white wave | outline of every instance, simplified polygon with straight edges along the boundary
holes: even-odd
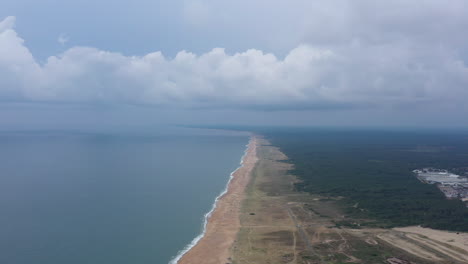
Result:
[[[182,257],[184,255],[189,251],[202,239],[206,232],[206,229],[208,222],[209,219],[216,208],[219,200],[223,195],[227,193],[230,184],[236,171],[243,167],[244,163],[244,159],[247,154],[248,148],[252,140],[253,139],[250,139],[242,156],[240,162],[240,166],[233,171],[230,175],[229,179],[224,190],[216,197],[214,202],[210,211],[204,215],[204,219],[203,223],[202,232],[196,237],[183,249],[178,252],[177,256],[172,259],[169,263],[170,264],[177,264],[178,262]]]

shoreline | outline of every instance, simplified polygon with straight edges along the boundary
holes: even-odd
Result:
[[[250,138],[240,162],[240,166],[231,173],[225,188],[216,198],[212,206],[211,210],[204,215],[204,219],[202,232],[189,243],[183,250],[179,251],[178,255],[171,260],[168,264],[196,264],[200,263],[209,264],[225,263],[229,261],[230,257],[230,249],[236,238],[237,232],[240,227],[239,213],[245,189],[250,180],[250,175],[258,159],[256,152],[257,143],[257,139],[255,135],[251,135]]]

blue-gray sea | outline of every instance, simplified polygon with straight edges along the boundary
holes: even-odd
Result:
[[[248,140],[247,135],[189,132],[170,134],[132,134],[40,131],[42,132],[0,132],[0,263],[13,264],[163,264],[168,262],[201,232],[204,214],[210,210],[215,198],[225,187],[230,175],[238,166]]]

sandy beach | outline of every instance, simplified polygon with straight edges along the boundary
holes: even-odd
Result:
[[[257,149],[257,138],[252,136],[246,151],[243,161],[242,166],[234,172],[233,177],[229,184],[227,191],[224,195],[220,197],[213,212],[207,223],[205,234],[196,245],[189,250],[178,262],[180,264],[221,264],[230,263],[231,255],[231,247],[235,240],[240,227],[240,222],[239,215],[245,189],[249,182],[251,173],[258,159],[256,151]]]

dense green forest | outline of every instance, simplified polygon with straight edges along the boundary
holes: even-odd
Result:
[[[279,147],[290,159],[296,168],[291,172],[303,180],[295,186],[302,191],[336,197],[343,196],[341,203],[346,205],[348,216],[358,219],[371,219],[375,220],[364,224],[383,227],[418,225],[432,228],[459,231],[468,231],[468,210],[460,200],[447,200],[436,186],[424,184],[418,181],[411,171],[417,168],[430,167],[449,169],[468,167],[468,133],[456,132],[417,132],[340,130],[296,129],[268,129],[261,132],[275,145]]]

